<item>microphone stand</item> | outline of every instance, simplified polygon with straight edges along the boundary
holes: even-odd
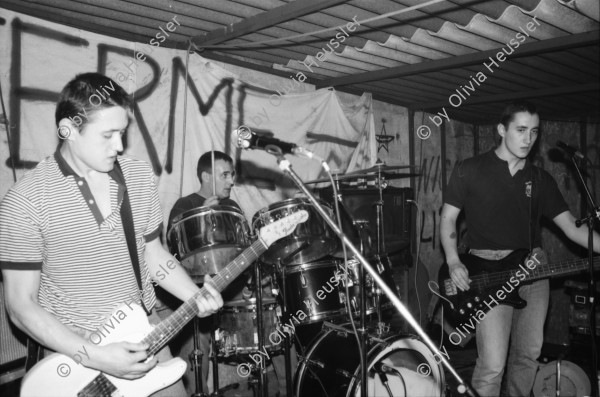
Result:
[[[420,326],[408,310],[368,262],[350,240],[330,217],[314,196],[307,188],[301,179],[292,168],[291,163],[284,157],[280,148],[273,145],[268,145],[265,149],[269,153],[277,157],[277,162],[280,169],[289,176],[297,186],[307,197],[317,211],[346,246],[372,277],[374,281],[388,297],[395,307],[397,311],[401,314],[428,346],[437,358],[455,378],[459,384],[457,391],[461,394],[465,394],[471,397],[477,397],[476,393],[460,376]]]
[[[594,255],[593,246],[593,235],[595,222],[600,219],[600,207],[596,205],[594,199],[580,170],[574,154],[569,153],[577,174],[579,180],[587,196],[591,209],[587,216],[576,220],[576,226],[579,227],[586,223],[588,226],[588,249],[589,277],[588,296],[590,305],[589,310],[590,340],[592,349],[592,361],[590,377],[592,385],[592,396],[598,396],[598,353],[596,335],[596,283],[594,277],[594,270],[593,259]]]

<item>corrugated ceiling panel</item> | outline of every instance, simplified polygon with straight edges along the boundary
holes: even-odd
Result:
[[[573,0],[566,2],[568,6],[579,12],[587,17],[596,21],[600,21],[600,2],[596,1],[582,0]],[[564,4],[565,2],[561,0],[558,0]]]
[[[598,30],[598,22],[568,7],[565,7],[556,0],[542,0],[536,9],[531,12],[544,21],[552,24],[572,34],[586,32],[594,30]]]
[[[294,40],[297,44],[213,49],[207,52],[282,71],[300,71],[317,81],[394,68],[414,67],[420,64],[455,57],[474,55],[481,51],[505,48],[535,16],[539,23],[529,35],[526,44],[600,29],[600,0],[445,0],[438,3],[364,24],[321,62],[315,58],[335,35],[335,30]],[[268,22],[261,14],[302,0],[169,0],[107,0],[100,2],[93,0],[1,0],[8,8],[79,28],[122,38],[129,34],[132,41],[146,42],[155,34],[156,26],[173,14],[179,15],[183,25],[164,46],[186,49],[186,39],[217,32],[252,17]],[[510,59],[503,63],[473,96],[480,97],[554,87],[565,89],[590,81],[597,83],[599,57],[597,44],[587,47],[543,53],[539,55]],[[287,37],[342,25],[356,17],[361,20],[423,4],[424,0],[352,0],[347,2],[226,40],[224,45],[255,43],[275,38]],[[411,75],[379,81],[349,83],[349,89],[365,90],[400,103],[442,103],[458,87],[467,83],[478,71],[485,71],[484,64],[472,64],[436,72],[417,71]],[[566,108],[573,110],[591,100],[597,101],[598,93],[584,93],[569,95],[572,100]],[[558,108],[563,95],[543,99],[548,110]],[[478,104],[473,109],[482,110],[482,115],[495,107],[491,104]],[[466,115],[467,111],[461,108],[455,114]],[[312,74],[301,61],[312,67]]]
[[[383,48],[394,50],[399,53],[399,61],[407,63],[417,63],[426,60],[432,60],[446,58],[447,53],[413,43],[404,38],[394,36],[390,36],[384,44],[376,43]],[[415,58],[404,58],[408,55],[413,55],[416,57],[420,57],[423,59]]]
[[[448,40],[458,44],[459,43],[472,49],[476,49],[482,51],[492,49],[498,47],[498,41],[489,39],[468,31],[465,27],[461,28],[455,24],[451,23],[445,23],[442,28],[437,32],[430,32],[431,35]]]

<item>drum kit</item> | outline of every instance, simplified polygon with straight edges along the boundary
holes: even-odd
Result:
[[[213,368],[213,395],[219,395],[218,362],[239,363],[251,369],[255,396],[267,396],[266,368],[250,358],[261,352],[263,356],[285,354],[287,396],[361,396],[360,351],[355,339],[355,328],[348,323],[360,317],[371,319],[356,332],[364,333],[364,355],[368,372],[366,389],[369,396],[442,396],[445,388],[444,371],[427,345],[415,337],[394,332],[382,320],[393,306],[354,257],[345,258],[339,239],[306,198],[298,197],[274,203],[254,214],[250,227],[239,209],[227,206],[200,207],[183,213],[174,219],[167,239],[192,278],[199,284],[205,275],[216,274],[253,242],[252,233],[292,213],[303,210],[309,213],[307,221],[298,225],[293,233],[273,243],[254,265],[252,294],[226,302],[215,318],[211,357]],[[380,193],[380,200],[374,204],[377,210],[377,236],[370,236],[366,221],[353,219],[345,208],[340,195],[333,200],[338,200],[345,234],[352,237],[370,263],[393,292],[400,292],[394,281],[389,254],[408,246],[408,242],[388,241],[383,234],[382,190],[387,186],[386,179],[398,176],[387,172],[407,167],[392,167],[379,164],[368,169],[344,174],[333,174],[336,185],[350,181],[374,179]],[[323,327],[309,343],[301,343],[294,332],[309,324]],[[292,386],[291,346],[294,342],[300,354]],[[265,276],[275,296],[263,298],[263,282]],[[333,205],[320,202],[334,220]],[[200,377],[201,369],[195,368],[196,378]],[[330,181],[313,180],[306,184]],[[196,368],[199,360],[192,360]],[[197,395],[204,395],[199,388]]]

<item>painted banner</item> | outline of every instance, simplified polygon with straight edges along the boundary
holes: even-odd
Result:
[[[245,125],[258,132],[308,148],[326,160],[331,169],[352,170],[372,166],[376,160],[376,147],[371,96],[366,94],[350,104],[341,102],[335,91],[326,89],[314,91],[312,87],[302,83],[306,77],[300,72],[286,78],[272,77],[270,86],[242,81],[239,76],[219,64],[197,55],[161,47],[161,42],[143,44],[124,41],[48,22],[22,14],[0,9],[0,49],[5,56],[0,58],[0,80],[10,128],[10,151],[4,122],[0,127],[3,139],[0,145],[0,154],[3,160],[0,169],[0,198],[18,178],[55,150],[58,139],[54,117],[55,104],[61,88],[78,73],[97,71],[112,78],[132,94],[135,104],[126,138],[124,155],[142,159],[151,164],[159,181],[159,190],[165,218],[178,197],[198,190],[199,182],[196,176],[196,163],[201,154],[213,148],[228,153],[235,159],[239,178],[231,197],[239,202],[248,219],[259,209],[293,195],[296,190],[289,178],[278,169],[275,158],[263,151],[242,151],[236,147],[236,127]],[[294,169],[304,180],[325,177],[318,161],[288,155]]]

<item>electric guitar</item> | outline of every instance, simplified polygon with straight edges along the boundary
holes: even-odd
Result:
[[[505,304],[520,309],[525,307],[527,302],[518,295],[518,290],[521,285],[541,279],[568,275],[582,272],[588,269],[588,258],[562,261],[552,264],[541,264],[534,258],[528,258],[530,252],[526,249],[519,249],[500,260],[488,260],[469,254],[459,255],[461,262],[468,268],[470,281],[470,289],[466,291],[459,290],[450,278],[448,265],[444,263],[440,269],[438,279],[440,287],[440,293],[443,297],[444,315],[451,325],[456,327],[462,324],[470,325],[472,329],[482,319],[484,314],[499,304]],[[595,271],[600,270],[600,257],[596,256],[593,261]]]
[[[143,377],[133,380],[118,378],[84,366],[64,354],[53,353],[35,365],[25,376],[22,382],[21,397],[39,396],[44,397],[89,397],[93,396],[112,397],[145,397],[174,383],[183,376],[187,365],[181,358],[174,358],[164,363],[160,363]],[[179,307],[173,314],[153,328],[149,325],[146,313],[139,305],[129,303],[118,308],[111,318],[111,326],[103,325],[105,338],[101,339],[100,345],[123,341],[148,343],[149,347],[147,351],[149,356],[154,355],[191,320],[199,313],[195,298],[206,291],[203,287],[199,292]],[[221,291],[238,276],[274,242],[292,233],[297,224],[304,222],[308,219],[308,211],[300,210],[261,228],[258,239],[214,277],[210,281],[217,290]]]

